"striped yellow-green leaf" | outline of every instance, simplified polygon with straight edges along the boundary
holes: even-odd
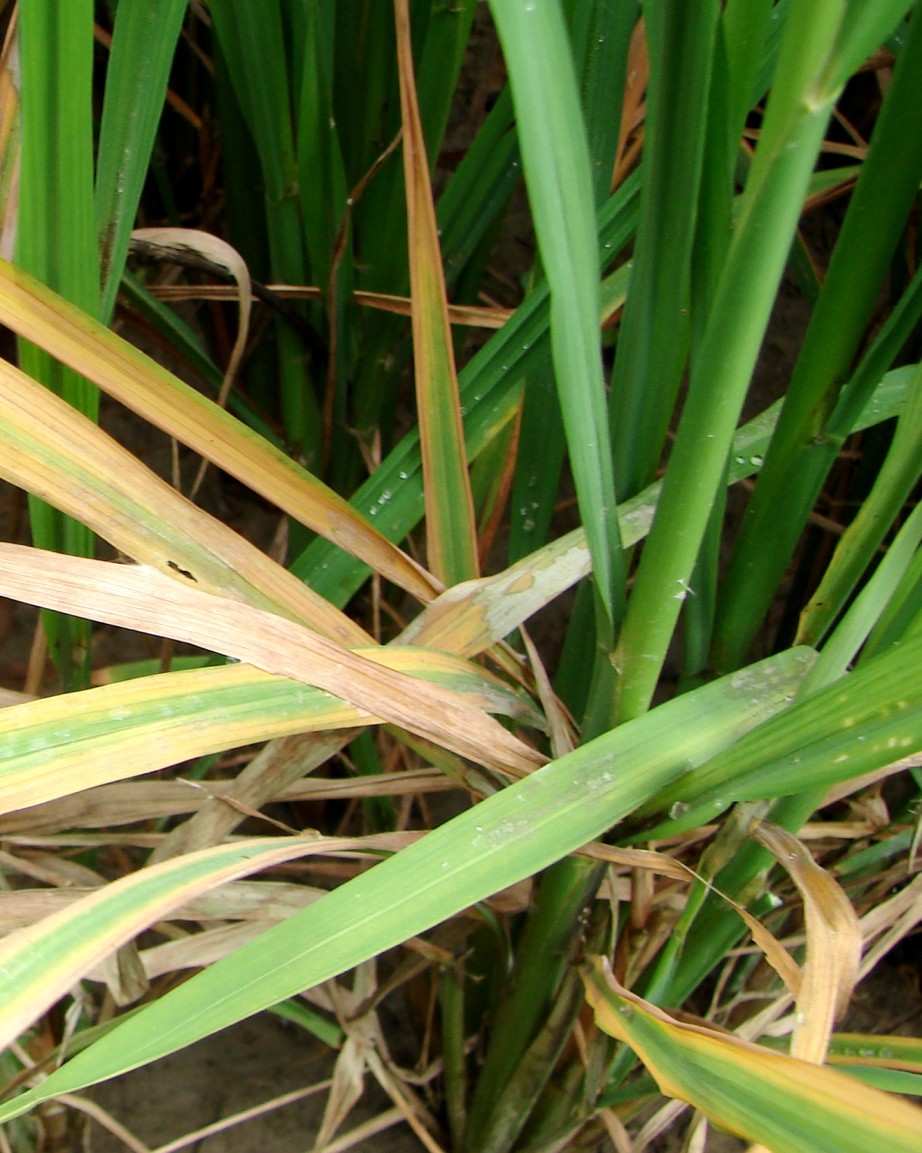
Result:
[[[341,642],[361,645],[371,640],[363,629],[225,525],[185,499],[92,422],[10,364],[0,360],[0,476],[86,524],[126,556],[164,572],[192,579],[197,587],[289,616]]]
[[[0,711],[0,741],[4,750],[0,766],[0,811],[9,812],[113,781],[137,776],[199,756],[294,732],[346,728],[367,723],[366,715],[332,696],[286,678],[274,677],[243,664],[169,673],[30,702]]]
[[[42,920],[5,938],[0,944],[0,971],[3,975],[4,996],[0,1010],[0,1047],[5,1047],[107,955],[182,904],[216,886],[324,848],[327,839],[311,834],[300,837],[252,839],[208,849],[148,867],[114,882]],[[397,847],[403,841],[398,837],[391,846],[386,835],[369,841],[369,848]]]
[[[323,537],[363,560],[384,576],[426,602],[431,599],[436,586],[424,570],[372,528],[349,504],[289,458],[214,404],[87,315],[67,303],[22,272],[0,261],[0,321],[89,379],[114,398],[210,460]]]
[[[907,1071],[922,1076],[922,1038],[891,1035],[836,1033],[830,1040],[829,1062],[845,1066],[852,1065],[873,1066]]]
[[[872,1150],[887,1150],[891,1153],[917,1153],[922,1125],[922,1110],[826,1067],[818,1066],[747,1043],[729,1034],[675,1021],[660,1009],[627,991],[614,979],[604,959],[598,958],[583,971],[586,993],[601,1028],[631,1047],[651,1072],[665,1095],[687,1101],[720,1127],[776,1153],[868,1153]]]
[[[0,709],[0,812],[7,813],[107,783],[141,775],[204,755],[253,744],[288,734],[351,729],[369,724],[368,713],[322,690],[241,663],[158,674]],[[483,670],[438,653],[402,648],[365,650],[365,656],[401,673],[432,680],[464,699],[495,712],[517,714],[531,724],[540,723],[520,697]]]

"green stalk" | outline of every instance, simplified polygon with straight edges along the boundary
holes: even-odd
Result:
[[[666,474],[656,516],[642,556],[620,639],[613,658],[617,676],[616,717],[624,721],[648,709],[692,575],[730,449],[732,439],[779,284],[811,172],[839,86],[823,84],[824,69],[844,14],[837,5],[827,5],[818,13],[814,4],[796,4],[787,23],[779,65],[760,141],[741,207],[737,227],[706,331],[694,363],[689,394]]]
[[[494,230],[515,188],[521,180],[521,166],[511,96],[508,86],[503,89],[478,133],[439,199],[437,210],[446,282],[450,286],[456,282],[483,242]]]
[[[326,0],[303,8],[298,30],[303,37],[298,46],[299,73],[296,141],[299,176],[299,194],[311,280],[322,289],[329,359],[327,366],[323,412],[323,472],[336,491],[347,491],[356,464],[354,446],[348,431],[348,387],[354,373],[357,351],[357,310],[353,297],[355,274],[352,249],[353,237],[347,203],[349,193],[333,101],[333,72],[336,25],[336,0]]]
[[[732,238],[734,182],[741,134],[755,97],[757,69],[766,51],[766,39],[772,14],[772,0],[732,0],[725,8],[718,28],[708,106],[708,117],[694,245],[691,264],[692,342],[697,351],[704,336]],[[726,504],[726,486],[720,484],[690,584],[695,593],[684,602],[682,690],[697,682],[706,668],[715,617]]]
[[[430,160],[430,168],[434,169],[445,132],[477,5],[477,0],[427,0],[428,11],[424,49],[417,70],[417,93],[421,111],[425,110],[424,134],[426,139],[426,150]]]
[[[500,999],[490,1032],[489,1043],[471,1104],[467,1136],[469,1150],[485,1149],[486,1136],[496,1128],[507,1107],[502,1104],[504,1091],[512,1081],[529,1047],[540,1034],[542,1024],[552,1012],[566,974],[571,964],[571,943],[578,938],[581,917],[594,896],[603,873],[594,863],[576,858],[567,858],[550,869],[541,879],[522,939],[517,947],[506,995]]]
[[[399,155],[390,153],[401,127],[392,5],[366,0],[346,5],[335,3],[333,106],[338,141],[351,198],[349,249],[344,260],[351,261],[357,288],[407,293],[408,279],[403,173]],[[347,396],[341,400],[343,417],[363,442],[371,443],[378,428],[387,436],[399,380],[410,351],[406,323],[393,317],[359,312],[355,317],[357,342],[363,353],[355,362]]]
[[[335,38],[335,2],[322,0],[305,8],[303,55],[298,93],[297,148],[300,202],[312,282],[325,290],[329,280],[335,240],[346,205],[348,189],[333,107],[333,82],[332,67]]]
[[[566,0],[564,7],[570,31],[585,123],[594,196],[597,205],[603,204],[610,191],[618,141],[618,133],[624,96],[629,49],[634,27],[639,17],[640,4],[635,0],[612,4],[587,3],[583,0]]]
[[[465,1023],[464,970],[460,962],[457,968],[445,967],[440,975],[439,996],[441,1015],[443,1074],[443,1088],[452,1151],[460,1153],[464,1146],[467,1118],[467,1073],[465,1047]]]
[[[566,442],[551,362],[550,348],[545,341],[540,355],[534,357],[534,366],[525,381],[524,402],[509,515],[508,563],[515,562],[546,542],[551,528],[555,500],[566,452]]]
[[[720,598],[712,650],[713,667],[723,671],[741,664],[749,651],[834,458],[828,447],[826,426],[870,318],[922,178],[922,103],[916,97],[922,77],[922,21],[914,19],[910,24],[841,233],[833,253],[818,304],[791,380],[779,423],[741,529]]]
[[[560,987],[536,1036],[519,1058],[507,1081],[502,1083],[497,1101],[486,1132],[467,1144],[468,1153],[509,1153],[525,1127],[534,1108],[554,1072],[561,1054],[571,1035],[574,1022],[584,1003],[584,994],[580,977],[571,959]],[[570,942],[578,941],[578,936],[571,936]]]

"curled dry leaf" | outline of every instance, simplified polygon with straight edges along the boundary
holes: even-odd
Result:
[[[804,902],[806,935],[806,955],[797,1001],[797,1020],[791,1046],[792,1056],[821,1064],[825,1059],[834,1020],[846,1009],[857,977],[862,943],[861,927],[856,913],[843,890],[829,874],[817,864],[803,844],[792,833],[763,820],[754,826],[752,836],[774,856],[790,874]]]
[[[236,283],[236,293],[240,315],[238,331],[222,384],[218,404],[223,407],[241,362],[248,335],[253,293],[249,271],[245,262],[236,249],[219,237],[197,229],[167,228],[143,228],[132,231],[133,248],[155,253],[167,259],[174,253],[192,253],[202,257],[204,261],[227,271]]]
[[[176,253],[184,255],[190,253],[200,256],[204,262],[224,270],[232,276],[236,284],[236,293],[239,309],[238,330],[217,399],[219,407],[224,408],[241,364],[248,337],[253,294],[250,275],[246,263],[236,249],[219,237],[197,229],[167,228],[145,228],[132,231],[132,242],[134,247],[161,254],[167,258]],[[191,489],[193,499],[200,487],[208,464],[207,460],[202,460]]]

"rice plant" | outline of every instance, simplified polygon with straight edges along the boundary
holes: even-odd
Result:
[[[0,476],[28,496],[29,543],[11,529],[0,549],[0,596],[42,610],[26,678],[0,713],[2,1120],[8,1147],[28,1148],[49,1101],[88,1110],[84,1091],[269,1008],[297,1022],[337,1054],[316,1153],[336,1142],[356,1074],[377,1078],[423,1147],[457,1153],[646,1148],[672,1126],[703,1148],[709,1124],[773,1151],[916,1149],[922,1064],[918,1040],[837,1032],[855,987],[916,925],[922,699],[919,310],[917,195],[922,174],[922,22],[909,0],[621,0],[210,0],[28,1],[7,11],[3,204],[12,262],[0,264],[0,319],[19,339],[18,365],[0,361]],[[267,552],[202,506],[204,466],[257,495],[276,533]],[[426,1004],[414,1084],[374,1044],[383,997]],[[176,467],[164,479],[99,425],[100,395],[172,438]],[[781,290],[798,298],[804,332],[768,386],[761,370]],[[148,659],[100,661],[89,622],[164,639]],[[528,205],[528,267],[510,273],[508,231]],[[472,42],[496,45],[488,75],[470,62]]]

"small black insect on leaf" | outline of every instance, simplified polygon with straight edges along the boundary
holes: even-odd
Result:
[[[197,583],[197,578],[189,571],[179,566],[176,562],[169,560],[167,563],[167,567],[195,583]]]

